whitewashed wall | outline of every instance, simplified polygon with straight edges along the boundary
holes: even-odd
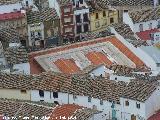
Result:
[[[39,90],[32,90],[31,93],[31,100],[33,101],[37,101],[44,100],[45,102],[54,103],[54,101],[58,101],[60,105],[61,104],[67,104],[68,102],[68,94],[66,93],[58,93],[58,98],[54,98],[53,96],[53,92],[48,91],[44,91],[44,97],[40,97],[39,94]]]
[[[29,75],[30,73],[30,64],[28,63],[22,63],[20,64],[15,64],[13,67],[13,69],[17,69],[19,71],[16,71],[16,73],[20,73]]]
[[[132,77],[120,76],[112,74],[110,76],[110,80],[121,81],[128,82],[130,82],[131,79],[135,79]],[[117,79],[118,80],[116,80],[116,79]]]
[[[60,7],[57,1],[58,0],[49,0],[49,8],[54,8],[56,11],[59,17],[60,17]]]
[[[69,98],[67,93],[58,93],[58,98],[54,99],[53,96],[53,92],[45,91],[44,92],[44,98],[41,98],[39,95],[39,91],[37,90],[32,90],[31,93],[31,100],[33,101],[37,101],[44,100],[46,102],[54,103],[52,102],[57,101],[61,104],[71,104],[75,103],[73,104],[78,104],[78,105],[90,108],[93,108],[94,104],[97,108],[97,110],[103,111],[102,113],[96,116],[94,116],[95,118],[95,120],[105,120],[109,118],[111,118],[112,114],[112,110],[111,107],[112,103],[107,101],[103,101],[103,105],[100,105],[100,100],[95,98],[92,98],[90,103],[89,101],[88,103],[88,96],[78,96],[78,94],[76,99],[74,99],[72,94],[69,94]],[[115,108],[117,112],[117,116],[118,120],[121,120],[121,106],[118,104],[116,104]]]
[[[152,29],[153,29],[157,28],[158,22],[159,20],[149,20],[151,21],[137,23],[134,24],[134,32],[140,32],[139,25],[142,24],[143,24],[143,31],[150,30],[149,25],[151,22],[152,24]]]
[[[26,2],[28,1],[28,5],[31,6],[35,5],[34,4],[33,0],[24,0],[22,2],[25,7],[26,7]]]
[[[153,115],[156,111],[160,109],[160,87],[157,88],[157,89],[150,97],[145,103],[146,109],[145,107],[146,114],[146,118],[148,118]]]
[[[127,120],[125,119],[130,120],[131,120],[131,115],[134,114],[136,116],[137,120],[139,120],[137,116],[141,116],[141,117],[145,118],[145,103],[139,102],[137,101],[124,98],[120,98],[121,107],[122,113],[122,120]],[[140,103],[140,108],[139,110],[136,106],[136,102],[139,103]],[[125,101],[128,101],[129,102],[129,106],[125,106]]]
[[[106,67],[103,65],[101,66],[100,66],[92,71],[90,73],[91,77],[98,76],[100,76],[102,73],[102,75],[104,78],[106,73],[111,72],[109,71],[108,71]]]
[[[134,25],[133,21],[130,17],[128,13],[129,12],[124,12],[123,15],[123,21],[124,23],[129,25],[132,31],[134,31]]]
[[[111,27],[110,30],[111,28],[111,32],[115,34],[116,38],[118,38],[119,42],[120,41],[129,49],[138,57],[139,57],[139,59],[143,61],[145,64],[146,65],[152,69],[150,70],[157,70],[157,66],[154,60],[146,53],[138,47],[137,48],[135,47],[130,43],[124,39],[121,35],[116,32],[114,28]]]

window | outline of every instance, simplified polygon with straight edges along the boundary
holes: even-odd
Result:
[[[84,22],[88,22],[89,21],[88,16],[88,14],[86,12],[84,15],[83,13],[84,21]]]
[[[76,21],[77,23],[81,23],[80,15],[76,15]]]
[[[96,19],[99,19],[99,16],[97,12],[96,15]]]
[[[91,102],[91,97],[88,97],[88,102]]]
[[[77,28],[77,33],[81,33],[82,32],[81,27],[81,25],[78,25]]]
[[[66,13],[70,12],[70,8],[64,8],[64,13]]]
[[[53,92],[53,96],[54,98],[58,98],[58,92]]]
[[[34,32],[31,32],[31,37],[34,37]]]
[[[83,5],[83,0],[79,0],[81,5],[82,3]]]
[[[72,0],[73,4],[74,6],[75,4],[75,0]]]
[[[107,25],[107,19],[104,19],[103,21],[103,25]]]
[[[88,32],[89,29],[88,24],[85,24],[84,27],[84,32]]]
[[[39,93],[40,97],[44,97],[44,91],[43,90],[39,90]]]
[[[72,28],[65,28],[65,33],[67,33],[72,32]]]
[[[27,0],[26,2],[26,6],[28,6],[29,5]]]
[[[106,11],[103,11],[103,17],[106,17]]]
[[[21,93],[27,93],[26,90],[21,90]]]
[[[128,106],[129,106],[129,101],[125,101],[125,105]]]
[[[100,100],[100,105],[103,105],[103,100]]]
[[[110,18],[110,24],[114,23],[114,18]]]
[[[140,103],[136,103],[136,106],[139,110],[140,108]]]
[[[74,100],[78,98],[77,97],[76,95],[73,95],[73,98]]]
[[[54,101],[54,104],[59,105],[59,102],[58,101]]]
[[[95,23],[95,27],[97,28],[101,26],[100,25],[99,21]]]
[[[152,23],[149,24],[149,28],[151,31],[152,27]]]
[[[38,37],[41,37],[41,32],[36,33],[38,34]]]
[[[64,23],[70,23],[71,22],[71,18],[69,16],[68,18],[64,18]]]
[[[139,31],[143,31],[143,24],[140,24],[139,27]]]
[[[158,25],[160,25],[160,19],[158,22]]]

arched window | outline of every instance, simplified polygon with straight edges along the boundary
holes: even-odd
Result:
[[[140,24],[139,27],[139,31],[143,31],[143,24]]]

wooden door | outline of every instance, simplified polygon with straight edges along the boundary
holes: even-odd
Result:
[[[136,120],[136,117],[133,113],[131,116],[131,120]]]

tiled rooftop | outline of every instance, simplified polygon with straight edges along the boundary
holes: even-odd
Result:
[[[1,25],[0,30],[0,38],[2,39],[0,39],[3,45],[3,48],[6,49],[9,45],[9,43],[13,42],[17,42],[15,43],[20,42],[19,36],[20,36],[16,31],[14,28],[6,27],[2,27]]]
[[[159,120],[160,118],[160,110],[158,111],[153,115],[149,118],[147,119],[150,120]]]
[[[49,120],[61,120],[60,115],[61,117],[65,116],[66,120],[72,116],[72,118],[76,118],[76,120],[87,120],[91,117],[94,116],[92,115],[98,111],[87,108],[82,107],[77,105],[71,104],[67,104],[65,105],[64,105],[56,107],[51,115]]]
[[[102,0],[94,1],[96,0],[91,0],[86,2],[88,7],[89,7],[89,11],[92,12],[96,11],[97,10],[101,10],[108,9],[108,5],[110,4],[109,0]]]
[[[60,59],[56,61],[55,60],[55,64],[62,72],[63,73],[74,73],[79,71],[80,69],[76,64],[73,59]]]
[[[139,32],[136,33],[138,37],[142,40],[147,41],[148,40],[152,40],[151,36],[149,35],[152,33],[160,32],[159,29],[150,29],[152,30],[148,30]]]
[[[28,54],[25,48],[21,46],[19,47],[8,47],[5,51],[5,56],[8,63],[8,64],[15,65],[13,64],[27,63],[28,61]]]
[[[82,33],[81,36],[83,39],[84,40],[92,40],[96,38],[99,38],[108,36],[115,35],[108,30],[105,30],[100,32],[94,31],[95,32]]]
[[[69,5],[67,4],[72,4],[72,1],[70,0],[58,0],[58,3],[61,5],[59,6]]]
[[[112,64],[112,62],[101,52],[93,52],[95,51],[87,53],[87,55],[86,55],[89,60],[94,64],[92,65],[98,65],[103,64],[107,66],[113,65]]]
[[[1,0],[0,3],[0,5],[8,4],[12,4],[18,2],[20,0]]]
[[[35,52],[30,53],[29,56],[31,68],[31,73],[37,73],[42,71],[37,70],[40,68],[37,68],[38,64],[43,68],[43,71],[48,71],[52,70],[56,72],[59,72],[63,69],[59,67],[64,65],[59,62],[58,61],[58,66],[53,63],[59,59],[63,59],[67,60],[68,59],[72,59],[72,60],[70,67],[75,70],[78,71],[78,67],[82,70],[87,67],[91,65],[95,65],[104,63],[108,66],[112,65],[111,64],[111,63],[130,66],[131,67],[137,67],[144,66],[144,63],[132,52],[121,42],[116,38],[114,37],[109,37],[105,38],[102,38],[94,40],[78,43],[60,47],[50,49],[41,51]],[[91,54],[89,58],[87,54],[91,52],[95,52],[97,54]],[[101,57],[102,60],[99,60],[96,56]],[[73,73],[73,72],[70,68],[70,72],[69,70],[68,73]],[[73,64],[74,65],[76,64],[75,68],[73,68]],[[91,58],[96,58],[96,59],[91,60],[93,59]],[[67,66],[66,69],[68,68]]]
[[[20,119],[19,116],[23,117],[21,118],[26,117],[30,117],[30,120],[34,120],[35,119],[34,117],[36,116],[40,118],[42,118],[44,116],[48,116],[52,113],[53,107],[49,107],[44,105],[41,105],[30,102],[11,100],[4,99],[0,99],[0,114],[4,116],[5,115],[7,115],[9,117],[17,117],[15,118]],[[31,117],[34,116],[33,118]]]
[[[153,0],[110,0],[110,4],[113,6],[153,6]]]
[[[158,7],[154,8],[145,10],[141,10],[132,12],[129,12],[129,14],[132,19],[134,23],[145,22],[151,20],[156,20],[160,18],[160,7]]]
[[[131,30],[130,26],[124,23],[116,23],[118,24],[113,24],[112,27],[114,27],[117,32],[122,36],[126,39],[124,40],[126,40],[135,46],[135,47],[143,45],[147,45],[147,43],[144,43],[146,42],[139,40],[141,39],[137,39],[135,36],[135,33]]]
[[[20,12],[22,11],[16,11],[18,12],[14,12],[8,13],[0,14],[0,21],[10,20],[14,19],[18,19],[26,17],[25,16],[25,14],[23,13]]]
[[[0,78],[0,82],[3,84],[0,84],[0,88],[4,88],[13,89],[11,88],[18,89],[23,89],[42,90],[53,91],[57,91],[65,93],[70,93],[75,95],[79,95],[90,96],[94,98],[98,98],[104,100],[119,102],[119,100],[121,96],[140,101],[144,102],[149,96],[150,98],[151,93],[155,90],[156,86],[155,82],[151,82],[142,80],[132,80],[128,85],[124,82],[116,82],[116,81],[99,78],[95,80],[86,78],[82,78],[75,76],[71,76],[57,73],[55,74],[48,72],[50,73],[43,73],[39,75],[32,75],[28,76],[24,75],[12,75],[5,73],[1,73]]]
[[[48,8],[46,9],[42,9],[41,12],[41,20],[43,21],[47,21],[51,19],[54,20],[55,19],[59,19],[59,18],[55,9],[53,8]]]
[[[41,21],[40,16],[41,16],[39,11],[27,11],[26,16],[27,14],[27,23],[30,24],[40,23]]]

